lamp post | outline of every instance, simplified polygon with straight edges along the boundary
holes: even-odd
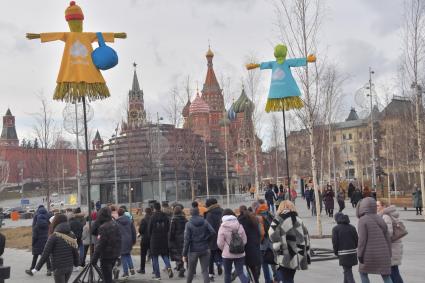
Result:
[[[205,136],[204,138],[204,152],[205,168],[206,184],[206,188],[207,198],[209,198],[209,184],[208,179],[209,181],[208,168],[207,151],[207,141]]]
[[[227,207],[229,207],[230,201],[230,191],[229,184],[228,165],[228,151],[227,132],[227,122],[226,111],[224,111],[224,120],[223,118],[224,124],[224,130],[225,148],[225,167],[226,173],[225,171],[226,181],[226,195],[227,195],[226,199],[227,203]]]
[[[119,124],[117,124],[117,126],[115,130],[115,135],[113,135],[114,141],[114,179],[114,192],[113,190],[114,196],[115,204],[118,205],[118,197],[117,178],[117,169],[116,154],[116,150],[118,139],[118,134],[117,136]]]
[[[371,111],[370,115],[371,125],[371,144],[372,150],[371,148],[372,154],[372,186],[373,190],[376,190],[376,174],[375,153],[375,148],[374,129],[373,108],[372,87],[372,76],[375,72],[369,66],[369,86],[366,88],[370,90],[368,95],[370,98],[370,107]]]
[[[158,176],[159,194],[159,198],[161,203],[162,201],[162,178],[161,165],[160,146],[160,133],[159,124],[160,120],[163,120],[163,118],[159,116],[159,114],[157,111],[157,151],[158,157],[157,155],[158,161]]]

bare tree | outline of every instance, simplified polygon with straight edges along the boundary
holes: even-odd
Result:
[[[416,111],[416,115],[418,151],[420,182],[422,194],[425,195],[424,168],[423,160],[422,137],[422,126],[420,122],[422,105],[422,94],[423,90],[420,82],[423,78],[423,74],[425,50],[425,3],[421,0],[406,0],[404,10],[405,14],[404,25],[404,35],[403,42],[404,54],[403,67],[405,72],[407,73],[413,89],[417,92],[415,93]],[[422,198],[423,204],[425,207],[425,198]]]
[[[306,58],[309,54],[316,53],[317,44],[316,39],[319,31],[322,9],[320,0],[297,0],[291,1],[279,0],[275,0],[275,8],[277,19],[277,25],[279,33],[279,39],[287,44],[289,53]],[[303,99],[304,105],[300,116],[305,122],[309,136],[311,157],[311,167],[313,183],[315,193],[316,207],[320,208],[319,188],[317,182],[317,171],[314,129],[318,108],[320,102],[319,89],[318,85],[319,81],[318,75],[320,71],[316,63],[312,69],[308,66],[296,69],[299,78],[301,83],[304,95]],[[318,209],[317,218],[317,225],[318,235],[322,237],[322,227],[320,214]]]
[[[39,97],[40,104],[39,112],[33,114],[35,120],[35,124],[33,128],[36,136],[43,152],[42,156],[42,160],[39,160],[40,166],[42,170],[41,174],[43,183],[47,192],[47,202],[49,208],[50,198],[50,185],[51,181],[52,171],[55,167],[52,161],[52,157],[47,150],[52,147],[54,143],[55,139],[56,127],[49,104],[46,98],[40,92]]]
[[[9,166],[9,162],[0,158],[0,193],[3,189],[3,186],[7,184],[9,177],[10,170]]]

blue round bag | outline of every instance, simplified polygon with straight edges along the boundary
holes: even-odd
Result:
[[[96,67],[101,70],[107,70],[111,68],[112,68],[118,64],[118,57],[116,51],[114,50],[110,47],[106,45],[104,39],[102,35],[102,33],[98,32],[96,34],[98,39],[99,47],[94,50],[91,55],[92,59],[93,62]]]

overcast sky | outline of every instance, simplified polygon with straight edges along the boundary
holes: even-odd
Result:
[[[124,40],[117,39],[111,46],[119,53],[119,66],[103,73],[112,95],[109,99],[93,103],[95,114],[91,126],[99,129],[103,137],[109,138],[122,114],[122,109],[132,81],[133,71],[132,63],[137,62],[140,83],[144,91],[146,111],[153,116],[158,111],[165,116],[162,104],[168,99],[169,90],[176,85],[182,88],[185,77],[190,76],[194,95],[197,81],[201,89],[206,73],[206,53],[209,41],[215,54],[214,67],[218,77],[231,78],[233,92],[239,93],[241,77],[245,75],[244,64],[248,55],[254,54],[261,60],[273,59],[273,46],[278,40],[272,24],[276,21],[271,0],[89,0],[81,0],[76,2],[81,6],[85,14],[84,31],[127,32],[128,38]],[[42,32],[69,31],[63,14],[70,1],[54,0],[33,1],[16,0],[3,3],[2,16],[0,20],[0,73],[0,114],[5,113],[8,106],[16,117],[19,138],[34,136],[32,126],[34,119],[31,113],[37,112],[40,105],[37,96],[41,93],[48,97],[58,123],[62,122],[61,113],[66,104],[51,100],[64,46],[62,42],[41,43],[37,40],[30,41],[25,39],[25,32]],[[367,82],[369,65],[374,68],[378,85],[386,85],[393,93],[399,57],[401,53],[401,35],[403,0],[327,0],[323,25],[319,41],[329,60],[336,64],[342,73],[351,77],[344,86],[346,96],[342,114],[347,114],[351,106],[356,106],[352,98],[355,91]],[[263,102],[266,98],[270,73],[264,72],[262,78],[264,82]]]

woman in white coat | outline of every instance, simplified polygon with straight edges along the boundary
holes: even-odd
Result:
[[[399,267],[402,261],[403,248],[402,239],[396,240],[391,242],[392,255],[391,258],[391,278],[394,283],[403,283],[403,280],[401,276],[399,271]],[[396,207],[392,205],[390,207],[384,200],[378,200],[377,203],[377,211],[379,215],[381,215],[388,228],[388,232],[391,238],[394,232],[393,227],[393,222],[398,222],[399,217],[399,213],[397,212]]]

